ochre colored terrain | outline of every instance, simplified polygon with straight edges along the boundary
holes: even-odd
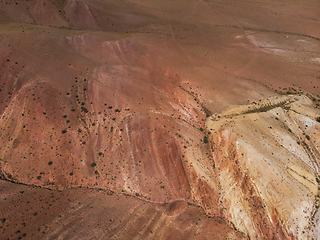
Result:
[[[320,234],[319,194],[320,122],[320,2],[315,0],[299,1],[170,1],[38,0],[20,1],[2,0],[0,6],[0,114],[1,238],[58,239],[87,239],[93,237],[100,239],[224,239],[228,238],[273,239],[316,239]],[[51,195],[60,202],[49,203]]]
[[[46,189],[36,188],[14,184],[0,180],[0,190],[2,197],[0,205],[0,209],[3,216],[0,220],[3,239],[16,239],[20,237],[30,239],[67,239],[71,238],[80,239],[96,238],[101,239],[204,239],[213,238],[217,239],[231,239],[244,238],[244,235],[236,231],[227,224],[226,220],[219,218],[208,218],[200,207],[189,205],[181,200],[172,203],[154,204],[143,201],[131,196],[87,189],[69,189],[61,191],[50,191]]]

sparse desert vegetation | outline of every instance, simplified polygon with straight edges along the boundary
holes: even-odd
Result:
[[[0,4],[0,194],[0,239],[54,239],[63,238],[86,239],[92,238],[111,239],[315,239],[320,235],[319,191],[320,125],[320,64],[319,1],[225,1],[165,0],[161,1],[43,0],[16,1],[2,0]]]

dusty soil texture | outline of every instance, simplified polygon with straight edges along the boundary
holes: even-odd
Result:
[[[320,195],[319,191],[320,175],[320,2],[315,0],[280,1],[150,0],[90,0],[36,0],[22,1],[0,0],[0,171],[1,185],[0,238],[59,239],[227,239],[245,238],[256,239],[318,239],[320,235]]]
[[[236,231],[223,218],[209,218],[201,208],[189,205],[185,202],[179,201],[171,203],[155,204],[140,200],[136,197],[89,189],[69,189],[58,191],[19,185],[0,180],[1,201],[0,206],[2,216],[0,220],[2,239],[25,239],[98,239],[207,239],[211,238],[218,239],[245,239],[244,234]]]

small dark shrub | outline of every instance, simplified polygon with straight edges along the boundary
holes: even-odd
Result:
[[[81,110],[86,113],[89,111],[84,107],[81,107]]]

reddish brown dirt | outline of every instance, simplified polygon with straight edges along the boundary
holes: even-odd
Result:
[[[14,184],[0,180],[0,191],[1,195],[0,210],[0,230],[2,239],[15,239],[19,238],[26,239],[79,239],[94,238],[105,239],[205,239],[211,238],[218,239],[236,239],[245,238],[242,234],[229,227],[225,220],[216,218],[208,218],[203,211],[199,208],[180,201],[166,204],[152,204],[138,199],[134,197],[87,189],[71,189],[60,191],[54,191]]]
[[[217,179],[217,173],[213,168],[215,156],[204,141],[206,117],[213,113],[218,113],[228,107],[290,92],[304,91],[313,98],[318,107],[320,103],[319,22],[320,3],[314,0],[290,2],[264,1],[255,2],[247,1],[230,2],[208,1],[169,1],[35,0],[23,1],[1,0],[0,5],[0,166],[2,179],[58,190],[62,190],[78,186],[103,189],[135,196],[141,200],[170,205],[177,201],[194,203],[200,206],[211,216],[230,218],[224,211],[224,203],[219,202],[220,191]],[[252,196],[254,206],[252,216],[257,222],[257,235],[269,237],[274,233],[279,237],[290,237],[275,213],[272,221],[265,217],[261,203],[250,182],[243,182],[243,193]],[[129,238],[134,229],[124,236],[125,225],[119,225],[116,231],[123,238]],[[165,212],[167,207],[159,207],[150,211],[150,217]],[[188,234],[188,230],[182,230],[176,227],[172,234]],[[81,228],[69,222],[68,229]],[[242,179],[244,173],[233,169]],[[189,215],[183,210],[180,218]],[[147,234],[142,238],[153,238]]]

